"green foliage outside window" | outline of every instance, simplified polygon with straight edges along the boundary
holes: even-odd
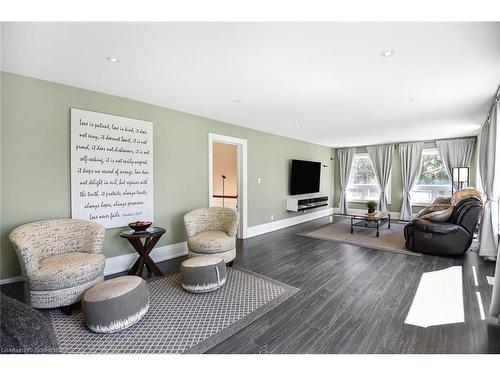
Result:
[[[351,174],[351,181],[350,179],[351,184],[377,184],[376,178],[374,173],[370,159],[366,156],[356,156],[353,163]]]
[[[422,154],[422,166],[420,175],[417,182],[418,185],[444,185],[451,184],[445,170],[444,166],[438,153],[436,152],[431,152]]]

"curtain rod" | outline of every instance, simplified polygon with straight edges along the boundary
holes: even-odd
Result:
[[[443,140],[448,140],[467,139],[469,138],[476,139],[478,135],[472,135],[470,136],[453,137],[449,138],[439,138],[422,140],[408,141],[396,141],[387,143],[377,144],[359,145],[355,146],[343,147],[331,147],[336,150],[338,149],[351,148],[351,147],[358,148],[372,146],[394,145],[395,147],[401,144],[410,143],[420,142],[427,143]]]
[[[446,138],[441,138],[431,139],[416,141],[395,142],[393,143],[396,145],[398,145],[408,143],[420,142],[427,143],[439,141],[444,140],[452,140],[467,139],[471,138],[472,139],[476,139],[478,135],[473,135],[469,136],[465,136]]]

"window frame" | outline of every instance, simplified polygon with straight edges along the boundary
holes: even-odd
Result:
[[[451,180],[449,184],[433,185],[428,185],[420,184],[416,183],[413,187],[410,192],[410,197],[412,198],[411,195],[414,190],[418,187],[437,187],[435,188],[444,187],[449,187],[451,191],[452,185]],[[415,201],[411,198],[411,202],[412,206],[425,207],[431,205],[435,198],[431,199],[433,200],[427,202]],[[424,156],[424,153],[431,151],[437,153],[437,154],[441,160],[441,163],[443,163],[440,154],[436,147],[432,147],[424,149],[423,148],[422,155],[422,160]],[[422,173],[423,162],[422,164],[421,162],[419,174],[417,178],[417,183],[420,176]],[[444,164],[443,164],[443,168],[444,168]],[[445,172],[446,174],[446,169]],[[451,198],[451,193],[450,196]]]
[[[359,186],[376,185],[380,191],[380,187],[378,182],[375,184],[351,184],[349,180],[347,187],[346,192],[347,203],[366,203],[372,200],[379,202],[380,198],[372,199],[349,199],[347,191],[350,186]],[[392,198],[391,200],[392,192],[392,168],[391,170],[389,180],[387,188],[387,204],[391,204]],[[373,164],[367,152],[356,152],[353,161],[353,166],[357,156],[369,158],[368,159],[373,170]],[[351,180],[351,174],[348,179]],[[352,174],[352,168],[351,171]],[[373,171],[375,174],[374,170]]]

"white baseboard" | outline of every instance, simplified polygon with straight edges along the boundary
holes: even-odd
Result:
[[[153,249],[150,255],[155,262],[159,262],[186,255],[188,253],[186,241],[159,247]],[[108,258],[107,257],[104,272],[105,276],[129,270],[132,266],[138,257],[138,253],[130,253],[122,255]],[[13,278],[0,279],[0,285],[13,283],[23,281],[25,277],[21,276],[11,277]]]
[[[270,222],[250,227],[247,230],[247,238],[256,236],[274,231],[298,224],[316,219],[333,214],[334,212],[333,208],[326,209],[300,215],[295,216],[285,219]]]
[[[13,283],[19,282],[24,280],[24,277],[22,276],[16,276],[16,277],[1,279],[0,281],[0,285],[8,284]]]
[[[254,226],[248,228],[246,238],[249,238],[313,220],[339,212],[338,206],[291,217],[289,218],[270,222]],[[160,262],[182,256],[187,255],[187,241],[177,243],[155,248],[151,253],[151,258],[156,262]],[[107,258],[104,272],[105,276],[121,272],[130,269],[138,257],[138,253],[129,253],[123,255]],[[22,281],[24,278],[20,276],[0,280],[0,285]],[[348,213],[361,214],[367,211],[363,209],[349,209]],[[391,218],[399,219],[399,212],[391,212]]]
[[[178,243],[154,248],[150,254],[151,258],[157,263],[163,261],[186,255],[188,253],[186,241]],[[138,253],[130,253],[123,255],[107,258],[104,273],[107,276],[116,273],[125,271],[131,268],[138,257]]]
[[[246,238],[249,238],[313,220],[339,212],[338,207],[335,207],[295,216],[289,218],[266,223],[254,226],[248,228]],[[155,248],[151,253],[151,258],[156,262],[160,262],[182,256],[187,255],[187,241],[177,243]],[[130,269],[138,257],[138,253],[129,253],[123,255],[107,258],[104,273],[105,275],[109,275]],[[17,276],[12,278],[0,279],[0,285],[8,284],[18,282],[24,280],[24,276]],[[363,209],[349,209],[348,213],[361,214],[367,211]],[[391,218],[399,219],[399,212],[391,212]]]

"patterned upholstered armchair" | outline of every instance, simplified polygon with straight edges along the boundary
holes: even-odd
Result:
[[[84,291],[103,280],[105,261],[105,257],[101,254],[104,240],[105,228],[99,224],[85,220],[69,219],[57,219],[40,221],[19,226],[10,233],[9,238],[15,249],[18,256],[23,274],[27,279],[29,285],[31,305],[37,308],[50,308],[68,306],[79,301]]]
[[[218,254],[230,267],[236,255],[236,238],[239,219],[239,213],[232,208],[214,207],[208,207],[195,210],[188,213],[184,216],[184,222],[188,238],[188,257]]]

